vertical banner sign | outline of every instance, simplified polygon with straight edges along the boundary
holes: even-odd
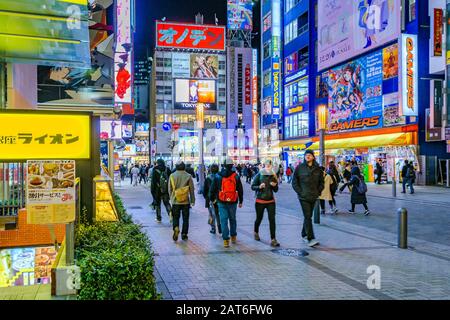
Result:
[[[117,23],[116,40],[116,46],[114,58],[115,72],[115,103],[132,103],[132,47],[131,12],[131,0],[118,0],[116,4],[116,19]]]
[[[252,81],[251,80],[251,69],[250,64],[247,64],[245,70],[245,104],[247,105],[251,105],[251,93],[252,95],[251,85]]]
[[[400,112],[402,116],[418,116],[418,70],[417,45],[418,47],[417,39],[417,35],[407,34],[401,34],[401,61],[402,65],[400,78],[402,94]]]
[[[272,114],[272,119],[280,119],[280,113],[282,93],[281,86],[281,48],[280,44],[281,34],[281,0],[272,0],[272,14],[273,18],[272,23],[272,70],[273,95]]]
[[[39,161],[29,160],[27,163],[27,170],[28,174],[27,179],[26,197],[27,209],[27,224],[53,224],[74,222],[75,218],[75,160],[49,160]]]
[[[252,104],[253,112],[257,112],[258,102],[258,91],[257,70],[257,49],[253,49],[252,52]]]
[[[281,86],[280,76],[281,72],[280,67],[280,59],[278,58],[273,58],[272,61],[273,61],[272,66],[272,75],[273,77],[272,81],[273,85],[273,90],[274,94],[273,95],[272,116],[273,119],[278,119],[280,118],[281,94],[280,90]]]
[[[435,8],[434,11],[434,56],[442,56],[443,30],[443,10],[439,8]]]

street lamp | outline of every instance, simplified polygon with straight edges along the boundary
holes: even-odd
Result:
[[[322,104],[323,105],[319,105],[317,112],[318,112],[318,116],[319,138],[320,139],[319,146],[319,151],[320,165],[325,167],[326,163],[325,162],[325,132],[327,125],[327,110],[326,106]]]
[[[204,183],[204,174],[205,170],[204,165],[203,142],[203,138],[204,118],[204,104],[200,103],[198,103],[196,107],[197,128],[199,129],[199,156],[200,160],[199,169],[199,193],[200,195],[203,191]]]

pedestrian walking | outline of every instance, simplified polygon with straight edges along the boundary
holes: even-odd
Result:
[[[131,184],[133,184],[133,186],[137,186],[139,173],[140,171],[139,166],[137,163],[130,171],[131,180]]]
[[[407,185],[410,189],[410,194],[414,194],[415,191],[413,186],[415,182],[416,177],[416,173],[415,168],[412,162],[410,163],[409,163],[406,175],[407,177]]]
[[[323,172],[324,180],[324,188],[319,198],[320,202],[321,214],[325,216],[325,202],[328,201],[330,205],[331,209],[330,212],[333,213],[334,211],[333,203],[333,199],[331,190],[333,183],[333,179],[330,174],[326,173],[325,167],[320,167]]]
[[[282,184],[283,180],[284,173],[284,169],[282,164],[280,164],[278,170],[278,179],[280,184]]]
[[[292,177],[293,171],[291,167],[292,166],[288,166],[287,170],[286,168],[287,183],[290,184],[292,181]]]
[[[365,209],[365,216],[369,215],[370,213],[367,203],[367,199],[366,195],[367,191],[367,186],[365,183],[364,178],[361,174],[359,167],[353,167],[351,172],[352,176],[349,182],[345,183],[340,189],[340,193],[344,190],[346,186],[352,186],[351,197],[351,203],[352,207],[349,211],[349,213],[354,214],[355,212],[355,208],[357,204],[362,204]]]
[[[156,211],[156,220],[159,224],[162,220],[161,211],[161,204],[163,203],[165,207],[171,223],[172,223],[172,208],[170,204],[169,189],[169,178],[171,173],[168,167],[166,167],[164,159],[158,159],[156,167],[153,168],[151,179],[151,193],[153,197],[153,206]]]
[[[183,221],[181,234],[184,241],[188,240],[189,222],[190,208],[195,205],[195,194],[193,176],[186,172],[186,167],[183,161],[176,164],[176,170],[169,178],[169,194],[172,206],[173,224],[173,240],[177,242],[180,231],[179,226],[180,222],[180,218],[182,215]]]
[[[383,172],[384,172],[383,168],[383,164],[382,159],[378,159],[378,160],[376,164],[375,175],[376,173],[376,178],[375,182],[380,185],[382,180],[381,180]]]
[[[210,194],[210,198],[213,203],[217,203],[218,205],[222,231],[222,237],[226,248],[230,246],[230,235],[231,237],[231,242],[236,244],[237,238],[237,225],[236,216],[237,206],[242,209],[243,199],[243,188],[242,183],[237,174],[233,170],[233,163],[231,159],[227,158],[224,163],[223,168],[214,181],[211,187]]]
[[[212,164],[209,170],[209,174],[205,180],[204,189],[203,195],[205,199],[205,206],[208,210],[209,214],[208,223],[211,227],[210,233],[216,234],[216,224],[217,226],[217,230],[219,234],[222,234],[218,204],[211,201],[210,197],[210,193],[211,187],[214,181],[217,177],[219,170],[219,166],[216,164]]]
[[[141,184],[142,180],[144,180],[144,184],[148,183],[147,182],[147,169],[145,165],[141,165],[139,175],[139,184]]]
[[[298,196],[302,209],[304,217],[304,221],[302,231],[302,238],[311,248],[319,244],[314,235],[312,220],[313,211],[317,201],[324,188],[324,178],[323,173],[315,159],[314,152],[306,149],[303,163],[299,164],[295,170],[293,177],[292,186]]]
[[[247,169],[246,183],[250,184],[252,180],[253,173],[253,169],[252,166],[249,165]]]
[[[351,163],[347,163],[345,167],[342,175],[344,180],[344,183],[348,183],[350,181],[352,176],[351,172],[352,168]],[[352,186],[350,185],[348,185],[349,190],[351,193],[352,189]]]
[[[406,193],[406,186],[408,182],[407,172],[408,172],[409,165],[409,161],[407,160],[405,160],[401,171],[402,185],[402,193]]]
[[[271,160],[267,160],[265,163],[265,167],[257,174],[253,180],[251,188],[256,192],[255,211],[256,209],[256,218],[254,226],[254,236],[255,240],[260,241],[259,228],[263,218],[264,212],[267,209],[270,228],[271,244],[272,247],[279,247],[280,245],[276,238],[276,223],[275,219],[276,211],[276,205],[274,193],[278,192],[278,180],[276,174],[274,173]]]

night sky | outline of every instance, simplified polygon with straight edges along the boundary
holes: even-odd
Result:
[[[195,23],[195,15],[200,12],[204,15],[204,24],[215,24],[214,14],[216,14],[219,21],[219,25],[226,25],[227,11],[227,0],[136,0],[136,26],[135,41],[136,59],[143,59],[146,55],[146,50],[151,56],[155,43],[155,21],[166,17],[166,21],[173,21]],[[259,32],[259,15],[260,17],[259,0],[254,9],[254,32]],[[258,45],[260,36],[258,33],[254,46]]]

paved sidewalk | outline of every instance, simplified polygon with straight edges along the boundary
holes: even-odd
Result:
[[[246,186],[246,199],[243,209],[238,210],[238,243],[225,250],[220,235],[211,235],[207,223],[207,211],[204,207],[204,200],[199,198],[191,214],[189,240],[175,243],[171,240],[172,230],[167,217],[163,213],[163,223],[154,222],[155,215],[150,209],[151,197],[147,188],[141,186],[135,187],[125,186],[117,188],[134,220],[143,225],[152,241],[155,252],[157,284],[165,299],[368,299],[450,299],[450,246],[413,238],[408,239],[413,249],[402,250],[395,247],[396,235],[391,232],[367,226],[367,222],[359,224],[352,221],[370,217],[359,216],[323,217],[321,225],[315,225],[315,233],[321,244],[317,249],[309,249],[299,240],[302,220],[298,204],[288,190],[290,186],[283,186],[278,199],[277,226],[277,237],[282,246],[279,250],[271,249],[267,218],[263,222],[260,232],[262,242],[253,241],[254,198]],[[369,275],[368,266],[378,266],[381,272],[381,290],[369,290],[366,285]],[[304,249],[310,254],[305,257],[298,254]],[[345,196],[341,195],[338,201],[343,201]]]
[[[4,288],[0,288],[0,300],[52,300],[51,291],[51,284],[44,285],[19,286],[17,286]]]

